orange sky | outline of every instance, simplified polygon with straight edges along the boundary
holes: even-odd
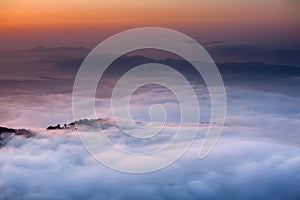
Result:
[[[100,29],[124,30],[122,29],[144,26],[160,26],[173,28],[189,32],[197,31],[198,28],[207,29],[207,33],[215,31],[219,32],[223,29],[232,29],[235,31],[244,29],[266,31],[283,31],[285,36],[290,31],[293,37],[295,31],[299,32],[299,28],[300,16],[298,10],[300,2],[296,0],[187,0],[111,0],[87,0],[83,1],[65,0],[3,0],[0,4],[0,29],[4,37],[9,40],[9,36],[17,34],[21,32],[29,36],[41,31],[49,35],[49,32],[55,33],[60,30],[66,31],[70,30],[95,29],[102,30]]]

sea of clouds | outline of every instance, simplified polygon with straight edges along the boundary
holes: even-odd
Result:
[[[199,159],[198,156],[210,116],[210,107],[209,96],[205,87],[195,86],[200,104],[200,125],[197,137],[188,151],[172,165],[158,171],[144,174],[130,174],[116,171],[105,166],[88,153],[74,130],[45,131],[46,126],[72,122],[72,89],[75,76],[82,59],[88,51],[81,52],[70,60],[70,55],[57,57],[64,49],[50,53],[45,48],[43,52],[19,53],[3,57],[1,65],[10,67],[1,68],[0,75],[1,79],[0,114],[1,125],[16,128],[30,128],[37,135],[27,139],[21,136],[14,136],[6,146],[0,149],[0,199],[16,200],[21,199],[35,200],[48,199],[68,200],[79,199],[235,199],[300,199],[300,121],[299,68],[286,66],[267,66],[258,63],[232,64],[220,68],[227,92],[227,117],[221,138],[211,153],[205,159]],[[151,151],[164,146],[174,137],[174,130],[178,128],[180,114],[175,96],[165,89],[151,86],[141,91],[137,91],[132,98],[130,109],[132,118],[146,124],[150,121],[148,113],[149,106],[160,102],[168,112],[167,126],[163,132],[152,139],[146,140],[135,140],[121,133],[114,126],[107,126],[105,133],[115,145],[123,149],[138,152]],[[99,117],[111,117],[109,92],[104,85],[96,99],[97,113]],[[126,165],[143,165],[137,161],[129,164],[127,159],[119,159],[120,163]],[[189,108],[192,113],[194,108]]]
[[[18,135],[10,140],[6,147],[0,149],[0,199],[26,199],[30,200],[39,199],[110,199],[299,199],[300,173],[300,108],[298,107],[299,97],[242,88],[233,88],[227,88],[228,108],[228,113],[224,130],[219,141],[211,153],[205,159],[199,159],[198,155],[207,125],[200,125],[198,136],[189,150],[178,160],[170,166],[158,171],[144,174],[129,174],[116,171],[105,166],[93,158],[86,150],[74,130],[66,130],[46,131],[42,129],[33,130],[38,135],[26,139]],[[109,125],[105,133],[111,138],[114,143],[126,149],[141,151],[149,149],[154,149],[158,146],[167,144],[170,138],[165,134],[159,134],[153,139],[136,142],[121,134]],[[175,122],[167,125],[165,133],[171,133],[179,124]],[[144,164],[137,161],[129,164],[138,165]],[[119,160],[120,163],[128,164],[126,160]],[[153,98],[150,102],[145,101],[147,105],[153,103]],[[135,96],[135,100],[139,101],[139,96]],[[137,104],[137,110],[142,104]]]

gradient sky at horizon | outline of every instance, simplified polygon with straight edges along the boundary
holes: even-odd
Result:
[[[272,46],[299,47],[300,45],[298,38],[300,34],[300,16],[299,12],[300,0],[246,0],[242,1],[234,0],[219,1],[215,0],[203,0],[199,1],[193,0],[186,1],[176,0],[155,1],[145,0],[130,0],[124,1],[120,0],[102,1],[89,0],[85,1],[60,0],[62,1],[15,0],[11,1],[5,0],[0,3],[0,34],[1,50],[29,48],[36,46],[83,46],[92,47],[110,35],[126,29],[147,26],[157,26],[175,29],[186,33],[201,42],[219,40],[227,42],[240,42]]]

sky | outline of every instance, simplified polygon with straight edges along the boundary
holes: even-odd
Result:
[[[54,1],[46,0],[42,1],[34,0],[3,0],[0,11],[1,49],[19,49],[30,48],[38,45],[47,46],[83,46],[91,48],[108,36],[127,29],[148,26],[156,26],[170,28],[186,33],[201,42],[219,41],[247,43],[279,47],[288,47],[292,48],[299,47],[299,42],[298,38],[299,32],[300,15],[298,11],[300,6],[298,0],[227,0],[223,1],[211,0],[195,0],[185,1],[175,0],[155,1],[145,0],[141,1],[137,0],[121,1],[123,0],[101,1],[92,0],[82,1],[74,1],[68,0]]]

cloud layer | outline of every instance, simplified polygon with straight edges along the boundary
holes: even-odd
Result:
[[[197,199],[201,198],[218,199],[297,199],[300,195],[299,191],[300,179],[299,173],[300,163],[300,149],[294,146],[271,142],[258,138],[254,140],[237,137],[223,137],[214,150],[207,158],[200,161],[197,157],[201,140],[197,140],[188,152],[172,166],[154,173],[135,175],[118,172],[108,168],[93,159],[85,150],[76,134],[70,133],[40,133],[37,137],[25,140],[20,137],[15,137],[6,148],[0,150],[0,167],[1,171],[0,186],[0,199],[7,199],[119,199]],[[127,160],[119,160],[125,164]]]
[[[300,195],[299,191],[300,181],[300,143],[299,128],[300,111],[298,105],[299,97],[235,87],[227,88],[228,96],[228,115],[222,136],[218,143],[209,156],[202,160],[197,159],[203,137],[207,126],[201,125],[197,138],[189,151],[172,165],[157,172],[137,175],[118,172],[107,167],[95,160],[85,149],[76,133],[69,130],[48,131],[42,130],[34,130],[38,134],[32,138],[14,137],[5,148],[0,149],[0,199],[60,199],[64,200],[75,199],[215,199],[298,199]],[[178,127],[178,122],[168,123],[164,132],[149,140],[134,140],[119,132],[109,120],[104,126],[105,132],[112,142],[123,149],[139,152],[154,150],[168,143],[173,136],[172,131]],[[138,92],[134,99],[138,105],[135,109],[143,108],[153,103],[156,99],[142,100],[145,96],[145,92]],[[130,163],[126,160],[120,159],[120,163],[126,165],[143,165],[138,160]],[[156,88],[150,88],[154,93],[162,90]],[[204,93],[201,97],[203,102],[207,97]],[[113,156],[110,152],[106,152],[107,156]],[[152,162],[159,162],[155,158]],[[166,98],[171,98],[166,93]],[[90,131],[90,126],[85,128]],[[202,103],[204,107],[209,106]],[[164,97],[162,92],[160,97]]]
[[[26,52],[20,60],[2,60],[8,67],[0,71],[2,95],[0,99],[0,118],[3,125],[32,127],[36,137],[28,138],[17,136],[10,140],[6,147],[0,149],[0,199],[60,199],[64,200],[73,199],[234,199],[299,199],[300,173],[300,109],[299,82],[300,73],[298,67],[277,66],[254,63],[239,64],[235,63],[219,65],[225,82],[227,93],[227,120],[220,140],[210,155],[202,160],[198,160],[198,154],[207,126],[201,125],[196,140],[188,152],[171,166],[154,173],[135,175],[117,172],[99,163],[86,151],[77,135],[70,130],[48,131],[36,128],[72,121],[71,96],[72,86],[79,61],[86,51],[78,49],[72,50],[82,52],[73,57],[55,57],[55,51],[62,53],[66,49],[54,49],[51,53],[44,49],[39,49],[38,53],[33,51],[34,56],[27,59]],[[155,103],[161,103],[166,109],[170,117],[164,132],[149,140],[134,140],[123,134],[110,124],[106,126],[106,133],[111,140],[121,148],[141,152],[155,150],[167,144],[174,135],[172,131],[177,128],[180,115],[174,95],[162,88],[149,86],[136,92],[131,100],[132,105],[131,109],[133,118],[145,124],[149,121],[148,108]],[[108,87],[115,83],[115,78],[119,76],[119,72],[112,70],[111,76],[99,90],[96,101],[97,110],[100,117],[107,117],[111,116],[109,97],[112,90]],[[209,95],[203,86],[196,83],[191,71],[182,71],[189,77],[198,93],[202,122],[209,121],[210,113]],[[139,64],[146,59],[139,56],[133,60],[125,57],[121,63],[134,64]],[[175,67],[186,66],[181,60],[161,61],[175,64]],[[138,161],[130,162],[120,159],[120,163],[126,165],[143,165]],[[27,73],[22,67],[22,58],[25,66],[31,66]],[[112,156],[106,151],[107,156]]]

